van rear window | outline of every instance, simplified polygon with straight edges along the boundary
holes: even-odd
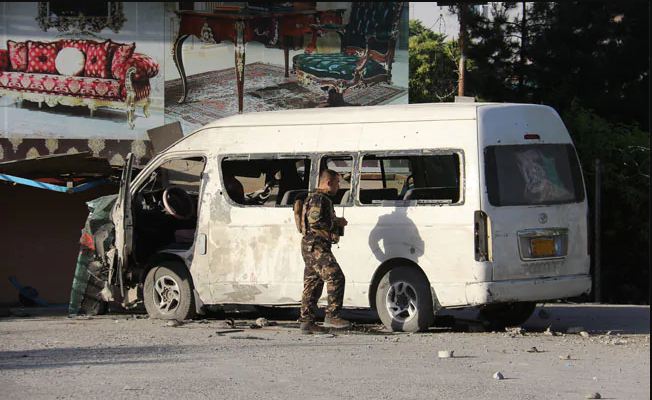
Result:
[[[497,206],[532,205],[543,205],[579,202],[584,201],[584,194],[579,163],[573,146],[569,144],[534,144],[530,145],[511,145],[489,146],[485,148],[485,169],[487,188],[490,204]]]

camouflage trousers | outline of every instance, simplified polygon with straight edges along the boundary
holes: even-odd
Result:
[[[342,271],[330,249],[330,243],[317,239],[307,239],[305,236],[302,240],[302,255],[305,263],[304,276],[304,285],[302,297],[300,318],[301,322],[315,321],[315,317],[317,309],[317,303],[322,293],[323,287],[325,281],[327,286],[328,302],[325,314],[329,317],[338,317],[342,307],[343,303],[345,283],[345,278]]]

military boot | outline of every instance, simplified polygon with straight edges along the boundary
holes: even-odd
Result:
[[[346,329],[351,327],[351,323],[350,322],[339,317],[332,317],[326,316],[324,320],[324,324],[323,326],[327,328],[342,329]]]
[[[301,322],[300,327],[302,335],[303,334],[323,333],[327,331],[322,327],[316,324],[312,321],[307,321],[305,322]]]

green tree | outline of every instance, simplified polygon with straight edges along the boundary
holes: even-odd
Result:
[[[458,78],[457,63],[459,59],[459,48],[456,42],[446,40],[446,36],[436,33],[422,25],[420,21],[410,20],[409,25],[410,36],[409,43],[409,97],[411,103],[452,101],[456,92]]]

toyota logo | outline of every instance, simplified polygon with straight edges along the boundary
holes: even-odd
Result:
[[[547,223],[548,219],[547,214],[545,213],[540,213],[538,219],[541,224],[543,224]]]

